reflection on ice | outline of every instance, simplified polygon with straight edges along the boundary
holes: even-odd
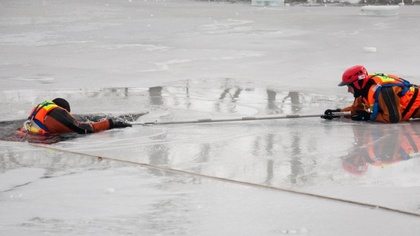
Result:
[[[403,149],[389,150],[392,143],[416,143],[414,136],[407,137],[412,142],[401,142],[403,133],[396,133],[395,127],[415,129],[415,122],[390,126],[378,124],[357,123],[345,120],[325,121],[316,117],[310,119],[260,120],[248,122],[230,122],[204,125],[186,124],[162,126],[137,126],[123,131],[115,130],[84,136],[74,140],[62,142],[59,146],[73,150],[159,166],[168,166],[208,175],[224,177],[276,186],[312,186],[344,178],[344,173],[360,173],[367,170],[367,163],[390,163],[396,160],[407,160],[416,152],[414,147],[401,153]],[[166,86],[153,87],[146,89],[120,88],[77,90],[63,92],[70,98],[76,101],[75,109],[81,104],[89,108],[98,100],[109,102],[103,109],[112,110],[115,105],[122,110],[138,109],[149,113],[139,117],[141,121],[176,121],[186,119],[221,118],[236,118],[240,116],[257,116],[275,114],[298,114],[319,113],[326,107],[339,107],[350,102],[344,98],[302,93],[295,91],[283,91],[277,88],[253,82],[240,83],[232,79],[182,81]],[[7,91],[2,94],[9,94],[9,99],[14,99]],[[23,104],[29,99],[20,99]],[[379,145],[388,148],[379,150]],[[54,91],[55,96],[61,91]],[[32,92],[35,97],[40,96]]]
[[[355,140],[354,145],[350,150],[348,155],[342,157],[343,167],[349,173],[357,175],[364,175],[368,170],[369,166],[376,167],[388,168],[389,165],[393,165],[403,161],[409,160],[418,156],[420,145],[420,124],[415,121],[395,125],[379,124],[359,126],[352,126]]]

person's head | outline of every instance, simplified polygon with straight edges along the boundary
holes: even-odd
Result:
[[[65,99],[61,98],[54,98],[56,99],[52,100],[52,102],[64,109],[68,111],[69,113],[70,111],[70,106],[69,104]]]
[[[356,65],[345,70],[342,76],[342,81],[337,85],[340,86],[344,86],[346,85],[351,87],[348,91],[354,94],[355,90],[360,91],[364,89],[369,79],[368,73],[365,67],[361,65]]]

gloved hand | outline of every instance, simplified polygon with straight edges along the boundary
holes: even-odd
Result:
[[[370,121],[371,117],[371,113],[363,110],[357,110],[355,115],[352,115],[351,118],[352,120],[359,121]]]
[[[340,109],[327,109],[326,111],[325,109],[324,115],[321,116],[321,118],[331,120],[334,118],[338,118],[341,116],[335,116],[334,117],[333,112],[339,112],[342,110]]]
[[[132,125],[123,121],[118,120],[108,119],[110,125],[110,129],[119,128],[133,127],[132,126]]]

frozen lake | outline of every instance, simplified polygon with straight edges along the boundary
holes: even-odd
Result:
[[[420,159],[420,122],[416,121],[390,125],[353,122],[345,119],[329,121],[315,117],[216,123],[136,126],[120,130],[112,130],[47,145],[0,141],[0,235],[214,235],[413,235],[420,230]],[[414,83],[420,83],[420,72],[418,68],[420,8],[415,6],[399,7],[399,16],[381,17],[360,16],[360,7],[305,7],[261,8],[239,3],[235,4],[187,1],[20,1],[0,2],[0,121],[24,120],[32,107],[45,99],[63,97],[70,101],[73,113],[113,115],[143,113],[138,122],[191,120],[291,114],[321,114],[325,109],[346,106],[352,103],[352,96],[337,85],[344,69],[355,64],[363,64],[370,70],[397,74]]]

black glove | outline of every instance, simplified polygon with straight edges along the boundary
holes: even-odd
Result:
[[[133,127],[132,126],[132,125],[128,123],[122,121],[110,119],[108,119],[110,125],[110,129],[119,128]]]
[[[355,115],[352,115],[351,118],[352,120],[359,121],[370,121],[371,117],[371,113],[368,112],[363,110],[357,110]]]
[[[325,109],[324,115],[321,116],[321,118],[331,120],[334,118],[338,118],[341,116],[335,116],[334,117],[333,112],[339,112],[342,110],[340,109],[327,109],[326,111]]]

